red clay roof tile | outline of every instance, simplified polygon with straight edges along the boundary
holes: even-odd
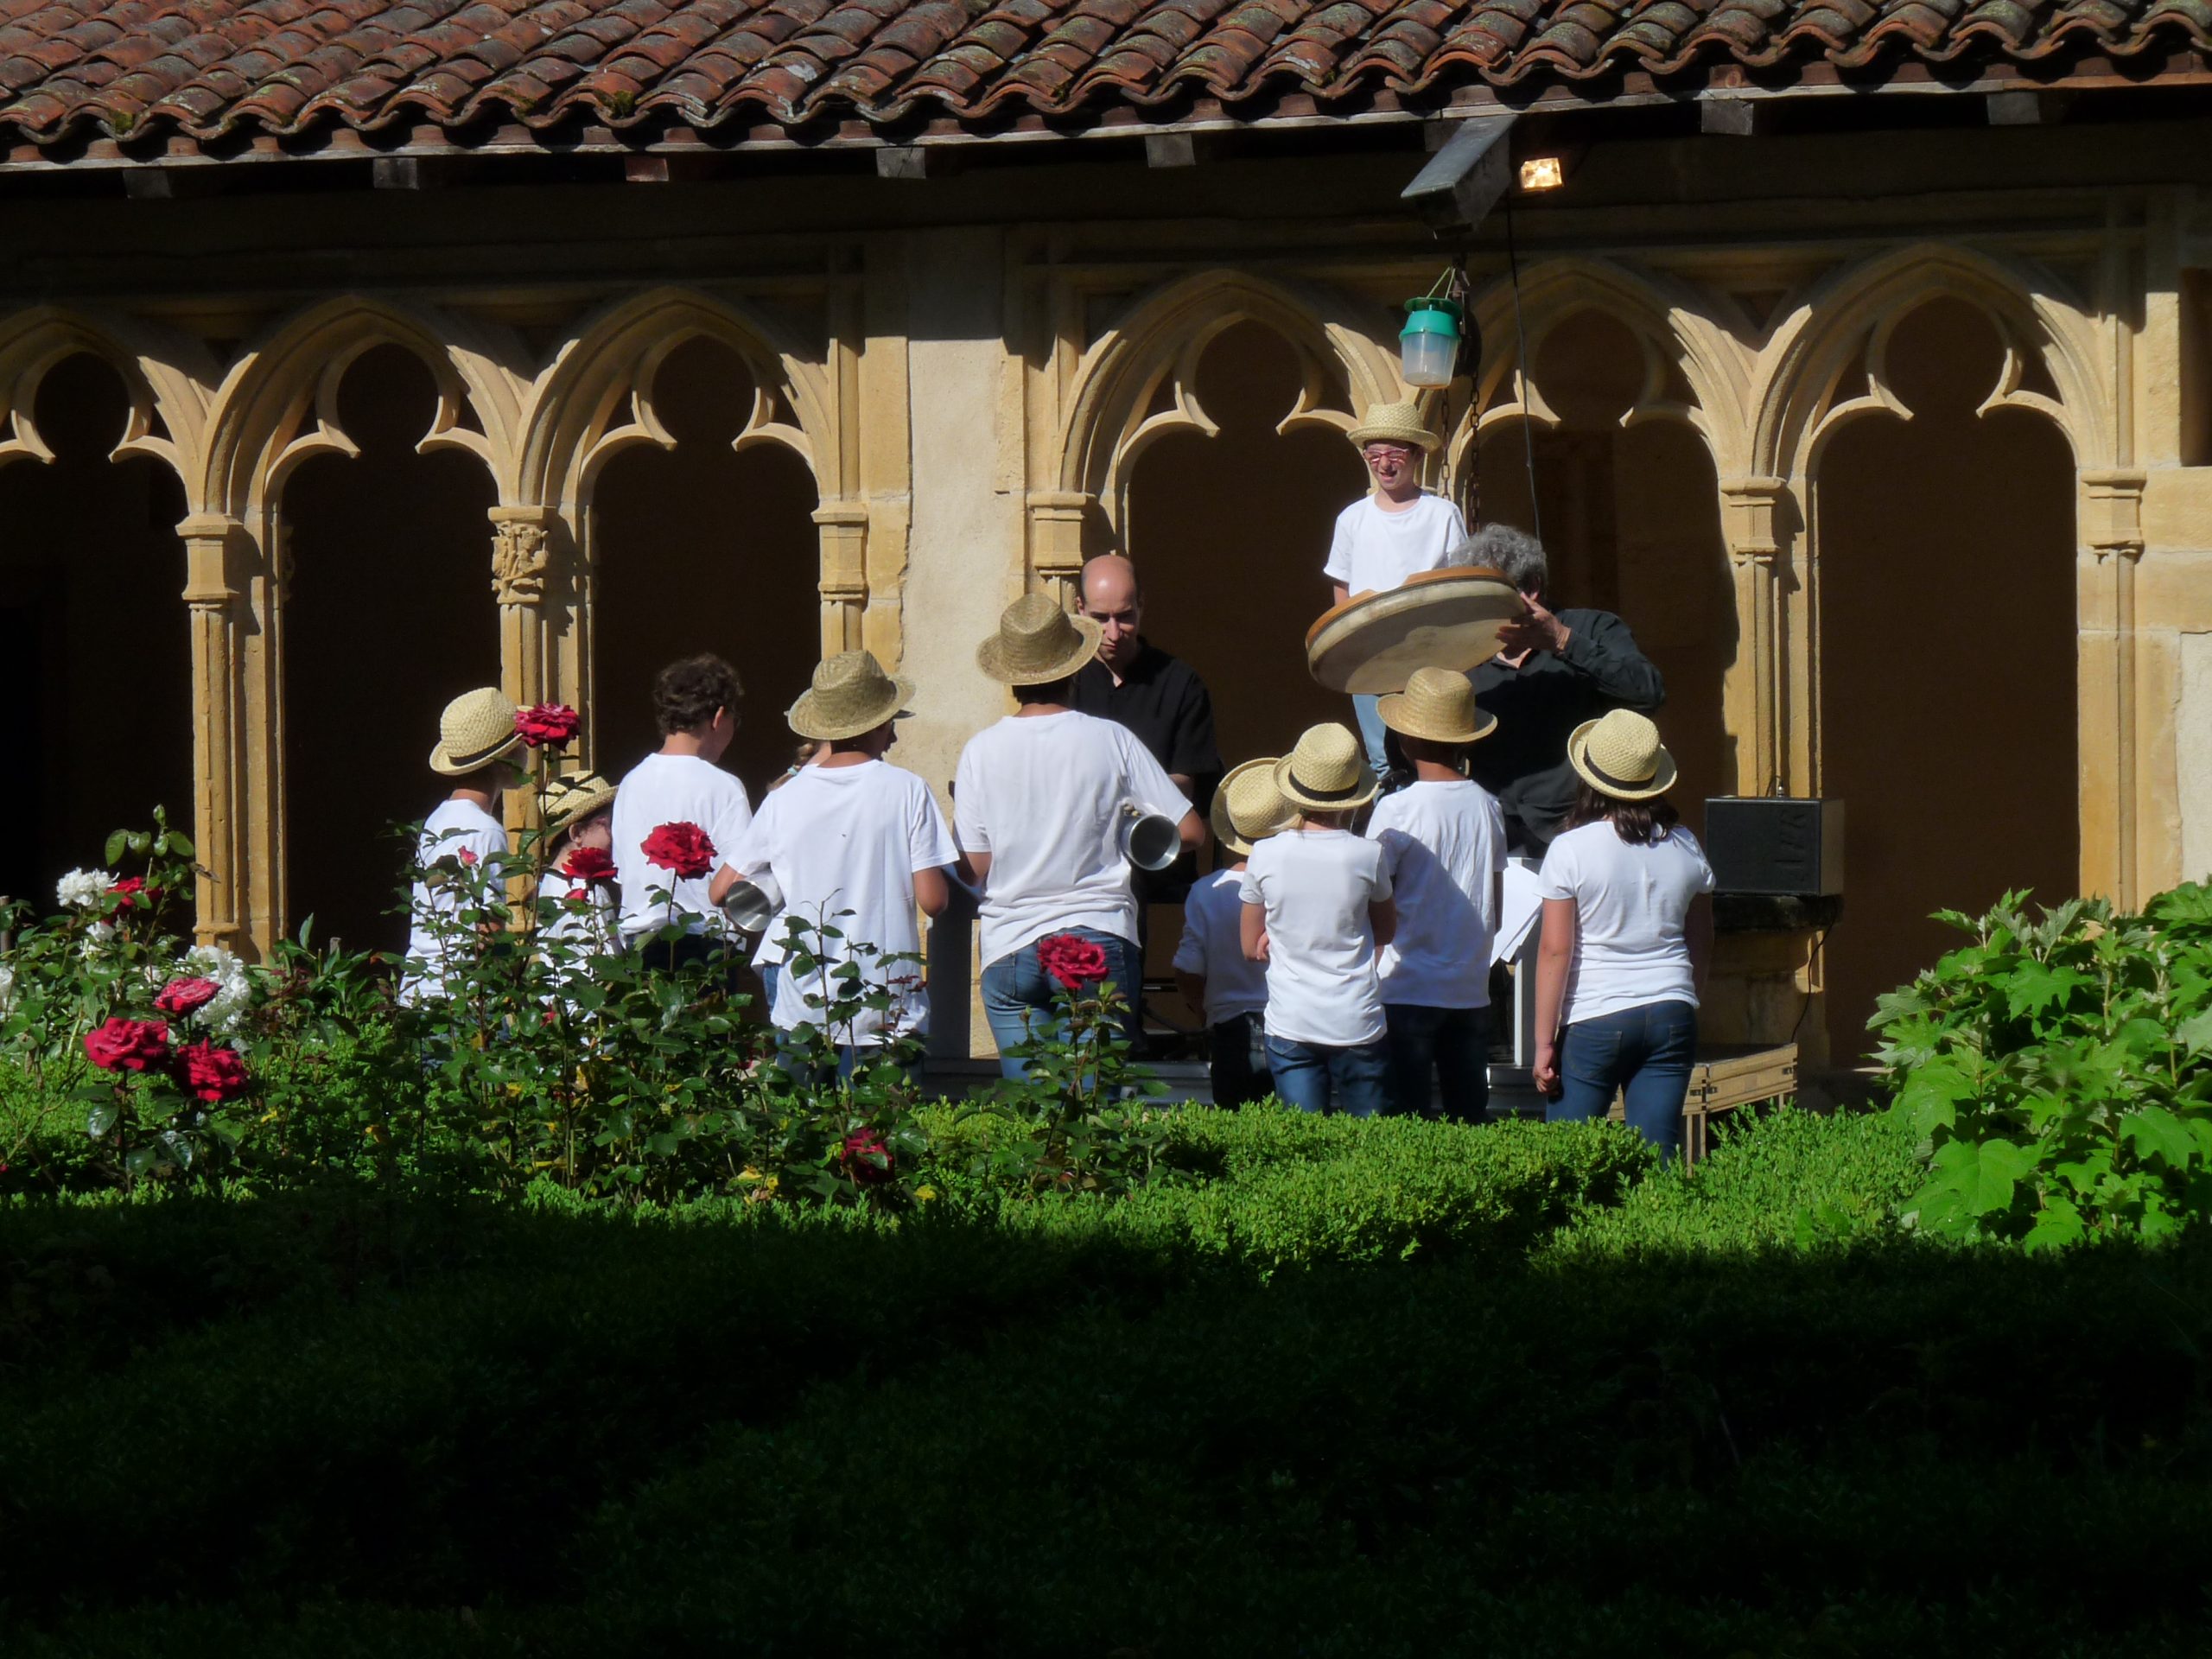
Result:
[[[1632,68],[1661,78],[1718,55],[1751,67],[1823,59],[1845,69],[1906,57],[2031,60],[2069,50],[2114,57],[2212,48],[2212,0],[0,0],[0,131],[43,144],[92,128],[116,134],[157,123],[200,139],[238,129],[292,135],[316,127],[518,121],[540,127],[576,118],[623,124],[673,116],[697,125],[866,124],[900,119],[1022,122],[1211,96],[1230,114],[1264,87],[1340,109],[1389,92],[1442,93],[1478,79],[1503,86],[1552,74],[1578,80]]]

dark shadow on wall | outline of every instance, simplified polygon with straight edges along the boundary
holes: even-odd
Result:
[[[737,354],[717,341],[696,337],[669,355],[655,378],[655,409],[677,445],[632,448],[609,461],[594,492],[594,724],[590,750],[601,768],[614,779],[659,743],[650,697],[655,673],[667,662],[697,652],[717,652],[735,666],[745,689],[741,729],[722,765],[741,778],[756,804],[767,782],[790,762],[795,743],[784,714],[806,688],[821,651],[818,531],[810,517],[819,499],[810,468],[795,452],[772,441],[731,449],[753,405],[753,382]]]
[[[1840,1065],[1865,1052],[1873,1001],[1955,946],[1961,936],[1926,918],[1938,907],[1980,912],[2011,887],[2033,887],[2037,901],[2055,904],[2077,890],[2079,872],[2074,460],[2063,435],[2043,416],[2021,410],[1974,413],[1996,384],[2003,348],[1983,314],[1960,301],[1935,301],[1899,325],[1887,354],[1891,382],[1914,418],[1870,416],[1840,428],[1817,461],[1814,507],[1818,533],[1824,792],[1847,800],[1847,910],[1826,947],[1831,1051]]]
[[[357,457],[321,456],[304,462],[283,491],[291,543],[282,613],[285,838],[290,927],[313,915],[317,938],[398,950],[407,930],[394,911],[409,850],[388,834],[391,824],[425,817],[450,786],[428,768],[443,705],[467,690],[499,683],[498,615],[491,585],[493,481],[479,460],[454,451],[420,454],[415,446],[433,425],[437,394],[430,371],[406,348],[391,344],[366,352],[347,369],[338,397],[340,429],[360,448]]]
[[[1288,342],[1259,323],[1244,322],[1227,329],[1207,346],[1198,368],[1197,400],[1221,429],[1211,438],[1194,431],[1170,431],[1138,458],[1129,487],[1128,550],[1142,574],[1147,637],[1193,665],[1211,691],[1221,753],[1226,763],[1286,752],[1306,725],[1329,720],[1351,721],[1350,701],[1315,684],[1306,668],[1304,635],[1332,601],[1324,565],[1336,515],[1363,493],[1366,478],[1357,454],[1339,434],[1316,429],[1280,434],[1275,428],[1296,404],[1300,367]]]
[[[0,818],[0,891],[28,899],[41,915],[51,911],[56,879],[72,867],[99,868],[106,835],[114,828],[146,826],[157,803],[175,826],[190,832],[194,808],[189,618],[182,600],[186,562],[175,528],[184,512],[183,488],[171,468],[152,458],[107,459],[127,427],[130,398],[118,372],[97,357],[79,354],[54,366],[41,384],[33,413],[56,459],[48,464],[20,460],[0,468],[0,779],[7,779],[8,809]]]

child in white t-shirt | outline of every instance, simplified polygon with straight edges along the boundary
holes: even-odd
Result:
[[[1098,651],[1101,625],[1086,617],[1069,617],[1047,594],[1017,600],[1002,613],[998,632],[978,648],[976,659],[986,676],[1010,687],[1020,709],[969,739],[957,765],[954,793],[957,839],[982,889],[980,916],[982,1001],[1007,1077],[1021,1079],[1026,1063],[1010,1054],[1041,1018],[1051,1018],[1060,988],[1035,946],[1042,939],[1068,935],[1103,952],[1109,979],[1128,1002],[1125,1028],[1134,1037],[1141,990],[1135,898],[1120,836],[1128,805],[1176,821],[1182,846],[1194,848],[1204,832],[1198,817],[1166,772],[1126,728],[1071,709],[1070,681]]]
[[[1654,724],[1643,715],[1618,709],[1574,729],[1567,753],[1582,785],[1565,830],[1552,841],[1539,873],[1543,931],[1537,963],[1535,1082],[1549,1100],[1547,1120],[1603,1117],[1618,1090],[1628,1122],[1669,1157],[1679,1143],[1682,1108],[1696,1051],[1698,999],[1710,952],[1714,875],[1694,837],[1681,827],[1665,795],[1677,772]]]
[[[839,1049],[839,1071],[849,1074],[861,1052],[918,1036],[926,1027],[927,1001],[916,910],[932,918],[944,910],[950,893],[947,871],[958,856],[944,817],[923,780],[881,759],[896,738],[893,723],[912,689],[887,675],[869,652],[855,650],[827,659],[788,715],[794,732],[823,743],[825,750],[767,795],[747,831],[716,874],[711,894],[718,903],[738,881],[767,875],[782,894],[786,937],[820,963],[809,971],[785,964],[769,1014],[781,1032],[812,1026]],[[888,995],[888,1009],[861,1007],[840,1016],[830,1005],[864,999],[878,991]],[[856,982],[838,977],[837,969],[849,961],[860,969]],[[910,1075],[918,1077],[920,1055],[906,1056]]]
[[[454,958],[461,944],[461,912],[470,901],[468,883],[457,874],[436,868],[448,859],[471,871],[494,871],[511,849],[505,825],[499,814],[505,791],[521,777],[514,758],[523,745],[514,703],[496,688],[481,688],[453,700],[442,713],[440,740],[429,760],[431,770],[451,781],[450,794],[427,817],[416,849],[418,874],[410,885],[410,928],[398,999],[413,1006],[442,995],[446,977],[462,965]],[[489,920],[478,924],[479,934],[487,937],[498,930]]]
[[[1246,957],[1267,964],[1266,1049],[1278,1097],[1310,1112],[1338,1109],[1362,1117],[1382,1109],[1388,1096],[1389,1049],[1377,975],[1377,949],[1390,940],[1396,924],[1390,877],[1379,845],[1356,835],[1348,827],[1351,813],[1375,796],[1377,780],[1361,761],[1359,742],[1346,728],[1334,723],[1310,728],[1273,772],[1277,791],[1301,815],[1292,826],[1255,845],[1241,880],[1243,944]]]
[[[1479,712],[1468,677],[1446,670],[1424,668],[1413,674],[1404,692],[1381,697],[1378,710],[1414,771],[1414,782],[1377,803],[1367,834],[1385,848],[1401,925],[1381,958],[1380,978],[1392,1056],[1392,1113],[1433,1116],[1433,1087],[1446,1117],[1471,1122],[1483,1121],[1487,1107],[1489,969],[1499,911],[1506,842],[1503,810],[1494,797],[1464,775],[1466,747],[1495,729],[1496,720]]]
[[[656,720],[664,739],[661,749],[639,762],[620,781],[613,820],[613,846],[620,886],[622,931],[632,944],[673,922],[686,934],[671,954],[673,964],[722,958],[727,953],[726,931],[709,897],[709,877],[715,863],[739,842],[751,821],[751,807],[742,784],[717,764],[734,736],[742,689],[734,670],[716,656],[704,655],[673,663],[661,671],[653,685]],[[645,844],[656,830],[671,824],[690,824],[702,831],[713,851],[704,873],[688,876],[654,862]]]
[[[1422,458],[1440,448],[1441,439],[1421,421],[1415,404],[1377,405],[1349,435],[1374,480],[1374,490],[1343,510],[1338,518],[1325,572],[1333,584],[1333,603],[1400,587],[1411,576],[1459,563],[1458,550],[1468,538],[1464,518],[1452,501],[1421,489]],[[1362,694],[1353,698],[1370,766],[1379,773],[1387,769],[1385,729],[1375,711],[1375,697]]]
[[[623,949],[613,846],[612,810],[618,794],[614,785],[595,773],[569,773],[548,780],[540,802],[549,861],[541,881],[541,914],[537,947],[557,978],[565,979],[584,970],[593,957],[615,954]]]
[[[1185,902],[1185,925],[1173,963],[1185,1001],[1201,1010],[1209,1027],[1211,1090],[1213,1104],[1232,1107],[1264,1099],[1274,1091],[1266,1060],[1264,1014],[1267,1000],[1266,969],[1243,955],[1242,878],[1255,844],[1285,827],[1291,812],[1273,784],[1274,758],[1244,762],[1223,778],[1212,805],[1211,828],[1229,861],[1192,886]]]

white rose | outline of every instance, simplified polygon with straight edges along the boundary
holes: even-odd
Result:
[[[110,884],[105,874],[73,868],[63,876],[57,884],[57,901],[65,908],[89,908],[97,904],[107,891]]]

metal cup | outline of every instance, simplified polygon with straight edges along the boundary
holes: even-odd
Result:
[[[755,880],[741,880],[730,888],[721,902],[721,912],[734,927],[746,933],[759,933],[766,928],[783,907],[784,897],[773,880],[764,873]]]
[[[1176,822],[1131,800],[1123,804],[1120,829],[1121,849],[1125,859],[1137,868],[1149,872],[1163,871],[1174,862],[1180,851],[1180,837]]]

